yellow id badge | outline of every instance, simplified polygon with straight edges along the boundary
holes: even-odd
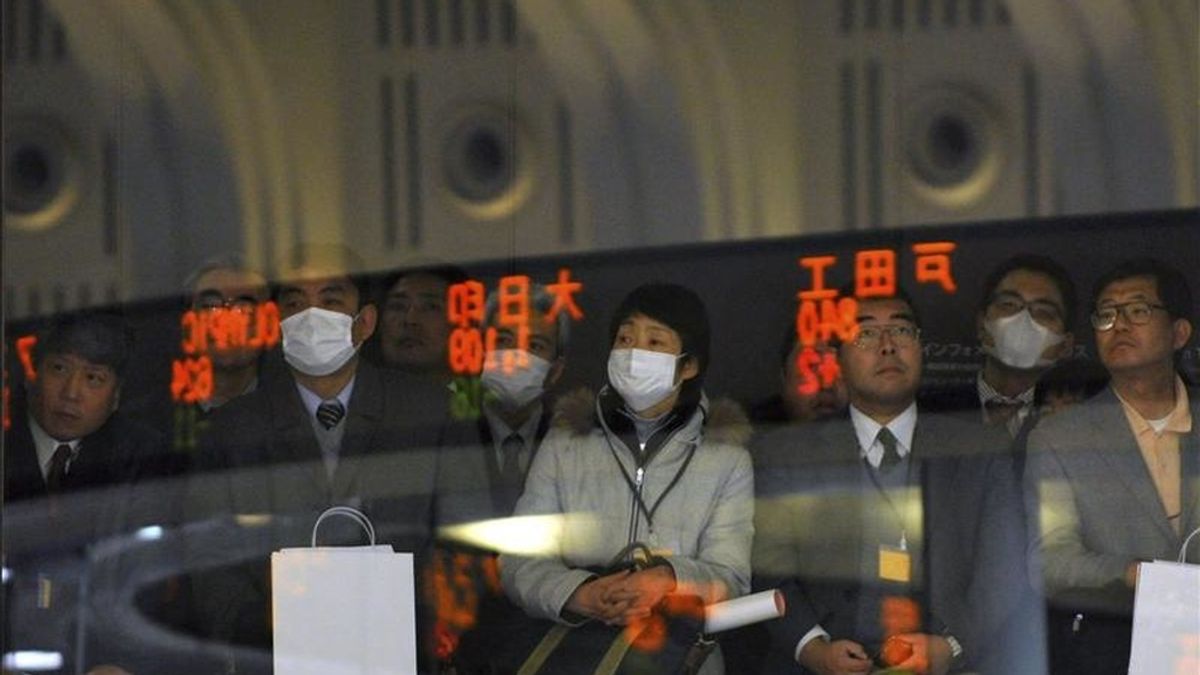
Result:
[[[896,547],[880,545],[879,550],[879,559],[878,563],[879,577],[882,580],[901,583],[911,583],[911,557],[907,551]]]

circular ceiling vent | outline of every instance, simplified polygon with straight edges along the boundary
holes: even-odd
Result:
[[[915,105],[905,106],[910,112],[904,122],[904,168],[910,187],[925,199],[947,208],[967,207],[977,202],[993,188],[1005,160],[1006,130],[999,110],[963,86],[941,85],[921,91],[915,100]]]
[[[477,105],[468,107],[445,126],[442,137],[441,176],[446,190],[462,209],[479,218],[499,218],[513,213],[529,195],[534,164],[533,144],[512,111],[493,106]]]
[[[49,229],[61,222],[78,200],[82,187],[82,167],[78,154],[78,147],[61,125],[49,117],[39,116],[17,116],[6,122],[3,137],[3,205],[6,223],[20,230],[37,231]]]

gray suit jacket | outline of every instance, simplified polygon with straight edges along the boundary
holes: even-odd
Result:
[[[1048,595],[1074,603],[1098,604],[1105,609],[1128,612],[1132,595],[1123,585],[1124,570],[1132,560],[1176,559],[1183,539],[1172,528],[1116,394],[1111,387],[1089,400],[1043,421],[1030,437],[1026,485],[1030,511],[1040,516],[1034,561],[1040,560]],[[1181,530],[1185,535],[1200,525],[1200,392],[1190,391],[1189,396],[1193,421],[1192,431],[1181,441]],[[1200,562],[1200,548],[1193,545],[1188,561]]]

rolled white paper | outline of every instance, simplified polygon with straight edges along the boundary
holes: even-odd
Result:
[[[785,609],[785,599],[779,590],[769,590],[711,605],[706,607],[705,633],[712,634],[783,616]]]

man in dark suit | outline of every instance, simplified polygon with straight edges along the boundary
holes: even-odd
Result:
[[[33,359],[35,378],[27,383],[26,400],[17,399],[11,427],[5,436],[5,503],[118,484],[132,480],[138,472],[137,459],[154,451],[154,437],[147,429],[117,415],[122,381],[132,347],[132,336],[118,317],[100,314],[82,314],[58,320],[37,338]]]
[[[1041,376],[1055,364],[1070,357],[1074,346],[1073,326],[1076,310],[1076,291],[1068,272],[1052,259],[1039,255],[1021,254],[1002,261],[985,279],[976,315],[976,332],[983,357],[982,367],[973,379],[957,387],[945,387],[922,393],[919,399],[923,410],[935,412],[969,411],[986,424],[1004,428],[1013,440],[1014,469],[1019,477],[1023,469],[1028,434],[1038,422],[1039,412],[1035,404],[1035,390]]]
[[[443,522],[510,516],[523,487],[525,474],[549,425],[551,410],[549,393],[563,374],[571,318],[564,312],[549,319],[555,298],[539,284],[529,288],[529,304],[519,327],[503,317],[498,296],[493,292],[485,304],[484,333],[494,331],[494,338],[488,346],[480,380],[484,391],[478,417],[473,423],[460,425],[461,437],[454,439],[460,458],[442,463],[439,479],[439,496]]]
[[[6,573],[5,633],[3,642],[10,651],[38,648],[63,654],[66,669],[75,668],[75,639],[79,614],[79,576],[87,564],[84,548],[104,536],[115,535],[134,527],[130,508],[141,492],[133,492],[133,483],[151,474],[153,456],[160,450],[160,439],[151,430],[117,413],[122,385],[132,349],[132,337],[121,319],[109,314],[87,313],[60,318],[38,336],[33,354],[31,379],[26,384],[24,401],[18,397],[4,442],[4,554]]]
[[[307,545],[316,516],[332,505],[359,507],[373,522],[380,542],[391,544],[399,551],[421,551],[430,540],[437,456],[446,417],[446,391],[431,382],[384,372],[359,359],[357,350],[375,329],[376,311],[359,282],[347,270],[360,269],[349,250],[331,246],[312,246],[301,248],[293,259],[303,262],[280,283],[277,295],[288,375],[266,380],[257,391],[234,400],[214,412],[209,431],[202,440],[198,467],[188,489],[188,513],[191,520],[252,514],[269,516],[268,526],[242,529],[236,535],[244,549],[213,551],[198,545],[190,550],[199,631],[216,639],[267,648],[271,645],[267,554],[282,547]],[[361,533],[333,521],[321,530],[321,542],[362,543]]]
[[[493,332],[481,374],[483,402],[477,419],[456,426],[457,437],[449,440],[438,468],[438,510],[440,523],[460,523],[511,516],[524,487],[526,473],[549,426],[551,411],[550,392],[563,373],[571,319],[565,311],[550,319],[555,298],[541,285],[530,285],[527,306],[514,313],[501,306],[499,294],[492,293],[485,304],[484,333]],[[439,615],[439,632],[443,640],[442,657],[473,673],[473,668],[484,668],[506,637],[504,628],[525,613],[507,599],[499,586],[495,552],[504,542],[477,539],[461,542],[446,542],[435,551],[432,571]]]
[[[856,338],[838,345],[838,361],[850,396],[849,416],[814,427],[784,429],[760,443],[754,560],[760,588],[778,585],[786,594],[786,615],[769,624],[773,643],[768,672],[865,673],[884,663],[920,673],[944,673],[970,666],[986,672],[1006,667],[1015,672],[1037,672],[1038,660],[1021,660],[1020,618],[1035,616],[1023,574],[1024,533],[1020,520],[1019,499],[1002,441],[980,427],[918,412],[914,399],[923,365],[918,323],[912,304],[903,297],[871,297],[858,301]]]
[[[1124,673],[1129,662],[1132,601],[1139,561],[1176,558],[1185,535],[1200,526],[1200,439],[1195,422],[1200,405],[1177,373],[1177,356],[1192,336],[1192,297],[1184,275],[1158,261],[1143,259],[1124,262],[1103,276],[1096,285],[1091,316],[1099,358],[1110,375],[1110,386],[1092,399],[1047,419],[1030,437],[1027,491],[1041,515],[1037,550],[1051,607],[1049,634],[1055,672]],[[1194,547],[1188,560],[1200,562]]]

